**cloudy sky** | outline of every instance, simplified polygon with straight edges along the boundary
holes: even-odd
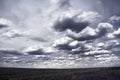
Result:
[[[120,8],[119,3],[120,5],[120,0],[18,0],[0,0],[0,67],[17,67],[40,68],[73,68],[98,67],[102,67],[107,66],[105,67],[114,66],[120,66],[120,53],[119,55],[120,49]]]

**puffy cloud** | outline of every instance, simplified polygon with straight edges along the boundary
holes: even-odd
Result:
[[[86,21],[92,24],[94,21],[94,23],[100,20],[102,16],[98,13],[96,12],[89,11],[87,12],[81,12],[83,13],[77,16],[80,21],[85,22]]]
[[[94,29],[90,27],[85,28],[84,30],[79,33],[69,32],[68,31],[68,36],[72,38],[73,39],[80,41],[92,40],[95,39],[99,38],[103,36],[105,36],[105,34],[113,31],[113,26],[111,24],[107,23],[102,23],[98,24],[98,25],[96,29]]]
[[[80,42],[76,40],[74,40],[68,37],[64,37],[64,38],[59,39],[54,42],[53,46],[54,48],[60,50],[58,51],[63,50],[64,50],[71,54],[75,54],[82,53],[89,51],[93,48],[92,47],[89,43],[82,41],[84,42]]]
[[[0,18],[0,28],[3,28],[13,25],[13,23],[11,21],[4,18]]]
[[[53,47],[54,47],[60,50],[71,50],[73,47],[69,45],[73,40],[71,38],[67,37],[62,37],[64,38],[59,39],[54,42]]]
[[[118,28],[118,29],[113,31],[113,32],[108,34],[107,37],[107,38],[111,39],[115,39],[120,38],[120,28]]]
[[[23,50],[24,54],[28,55],[26,54],[36,55],[40,55],[47,54],[55,52],[55,49],[51,47],[47,47],[39,46],[32,46],[30,47],[29,47]]]
[[[99,31],[106,30],[108,33],[113,31],[114,29],[112,24],[108,23],[99,23],[97,28]]]
[[[82,31],[83,32],[77,33],[69,31],[68,34],[69,37],[75,40],[81,41],[90,40],[96,38],[96,34],[95,30],[89,27],[87,27],[87,28]]]
[[[93,56],[96,55],[107,54],[111,54],[112,52],[108,50],[97,50],[95,51],[91,51],[83,53],[86,55],[90,55],[88,56],[93,55]]]
[[[59,15],[57,22],[56,20],[53,26],[54,29],[61,32],[62,31],[67,31],[65,30],[69,29],[75,32],[80,32],[81,31],[88,26],[88,25],[93,24],[94,21],[98,22],[95,20],[98,20],[101,16],[96,12],[84,12],[77,10],[79,11],[77,11],[73,9],[68,9],[67,11],[61,12],[60,17]]]
[[[113,32],[113,35],[118,38],[120,38],[120,28],[118,28],[118,30]]]
[[[115,15],[111,17],[110,18],[109,20],[114,22],[115,21],[120,21],[120,16],[115,16]]]
[[[102,42],[99,43],[98,42],[96,46],[99,47],[103,48],[103,47],[106,45]]]
[[[87,22],[76,22],[72,19],[66,19],[64,20],[59,22],[59,21],[55,23],[54,28],[56,29],[54,30],[63,31],[67,31],[65,30],[70,29],[76,32],[80,32],[82,30],[87,26],[90,24]]]
[[[23,35],[20,31],[16,30],[13,30],[6,32],[1,35],[2,36],[6,38],[10,38],[19,37]]]
[[[73,54],[83,54],[83,53],[91,51],[90,50],[91,46],[86,46],[88,47],[84,46],[80,46],[77,48],[73,49],[68,53]]]

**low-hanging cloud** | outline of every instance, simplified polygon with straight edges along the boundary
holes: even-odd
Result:
[[[89,25],[89,23],[87,22],[76,22],[72,19],[66,19],[60,22],[56,22],[54,26],[55,30],[60,31],[67,31],[65,30],[70,29],[76,32],[79,32],[85,28],[85,27]]]
[[[15,50],[0,50],[0,54],[7,54],[18,55],[22,55],[22,52]]]
[[[77,34],[73,32],[74,33],[68,33],[68,36],[72,38],[73,39],[80,41],[92,40],[95,39],[99,38],[103,36],[105,36],[106,33],[109,33],[109,31],[112,31],[113,27],[111,24],[107,23],[100,23],[96,29],[95,29],[88,27],[79,33],[77,33]]]

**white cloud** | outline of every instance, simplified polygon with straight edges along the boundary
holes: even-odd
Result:
[[[100,30],[106,29],[107,32],[112,32],[114,29],[112,24],[108,23],[99,23],[97,29]]]
[[[116,21],[120,21],[120,16],[119,16],[113,15],[115,16],[110,17],[109,21],[112,22]]]
[[[83,22],[87,21],[91,23],[91,24],[96,21],[100,19],[102,17],[99,13],[90,11],[86,12],[84,12],[76,17],[78,18],[78,19]]]
[[[119,38],[120,38],[120,28],[118,28],[118,30],[113,32],[113,35]]]
[[[101,50],[97,51],[91,51],[83,53],[86,55],[92,55],[105,54],[111,54],[112,52],[108,50]]]
[[[98,47],[104,47],[105,45],[105,44],[101,42],[96,45]]]
[[[16,30],[11,30],[13,31],[9,31],[7,32],[2,34],[1,36],[5,37],[6,38],[10,38],[19,37],[23,35],[21,32]]]
[[[107,34],[107,37],[110,39],[115,39],[120,38],[120,28],[117,28],[119,29],[115,30],[111,33]]]
[[[13,22],[9,20],[4,18],[0,18],[0,25],[4,25],[9,26],[13,25]]]
[[[69,30],[68,32],[68,36],[76,40],[83,41],[90,40],[97,39],[104,36],[108,33],[112,33],[114,31],[113,26],[109,23],[99,23],[97,27],[95,29],[90,27],[87,27],[80,32],[78,33],[73,32]]]
[[[43,55],[56,52],[56,50],[54,48],[50,47],[46,47],[38,45],[39,46],[36,45],[34,46],[32,46],[25,49],[23,49],[23,53],[26,54],[39,55]]]
[[[73,42],[69,43],[69,46],[73,46],[74,47],[78,45],[80,43],[77,41],[71,41]]]
[[[72,39],[68,37],[64,37],[60,39],[59,39],[54,42],[53,47],[54,47],[58,45],[62,45],[70,43],[72,40]]]

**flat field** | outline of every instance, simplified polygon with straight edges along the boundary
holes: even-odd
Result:
[[[38,69],[22,68],[0,68],[0,80],[120,80],[120,67],[110,67],[108,68],[87,68],[83,69],[85,68],[75,69]]]

